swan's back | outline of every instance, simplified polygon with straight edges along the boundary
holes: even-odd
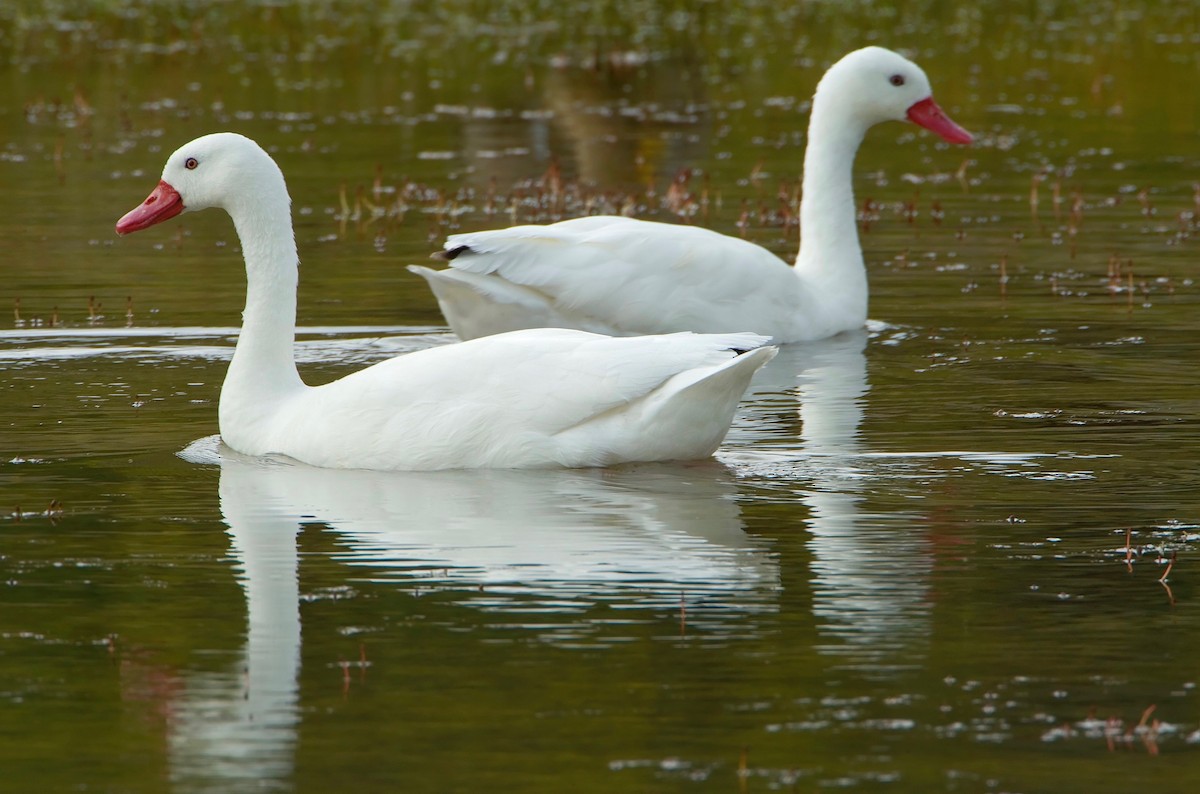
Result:
[[[409,268],[429,280],[452,327],[465,339],[518,327],[558,325],[614,335],[670,333],[688,330],[706,333],[729,333],[763,326],[764,317],[782,323],[797,313],[798,282],[789,265],[757,245],[703,228],[597,215],[542,226],[533,225],[454,235],[447,239],[443,256],[451,262],[449,271]]]

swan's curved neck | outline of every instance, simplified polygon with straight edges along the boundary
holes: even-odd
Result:
[[[227,208],[234,222],[243,251],[247,280],[247,296],[241,331],[222,391],[222,399],[251,399],[263,404],[303,385],[295,366],[294,351],[298,270],[298,258],[290,216],[290,203],[285,188],[280,186],[279,194],[240,203]]]
[[[802,299],[797,316],[807,329],[806,334],[814,338],[835,334],[861,325],[867,318],[868,282],[858,235],[852,176],[854,159],[868,126],[838,106],[828,103],[818,90],[809,125],[809,135],[805,158],[801,209],[801,242],[794,269],[799,280]]]
[[[853,192],[853,164],[858,149],[866,133],[866,127],[856,120],[836,112],[837,108],[821,102],[819,96],[814,105],[809,126],[808,140],[804,163],[802,202],[800,211],[802,240],[796,263],[797,270],[829,273],[833,268],[862,268],[862,258],[856,223],[856,210]]]

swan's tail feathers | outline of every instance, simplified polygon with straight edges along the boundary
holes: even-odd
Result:
[[[592,465],[609,465],[615,462],[662,460],[692,460],[705,458],[713,454],[728,433],[735,412],[755,373],[777,355],[778,347],[760,346],[766,338],[751,334],[728,334],[711,336],[712,350],[721,360],[703,364],[676,374],[635,402],[591,418],[563,432],[559,438],[593,450],[597,448],[596,439],[620,439],[602,455],[596,455]],[[734,346],[744,346],[753,348],[741,355],[729,356]]]
[[[676,376],[676,385],[681,387],[671,398],[687,393],[694,399],[697,392],[706,393],[712,399],[718,399],[712,395],[723,394],[736,406],[754,374],[778,354],[778,346],[757,346],[747,350],[730,349],[738,354],[721,365],[708,369],[696,369]],[[684,379],[690,376],[695,379],[688,384]]]
[[[570,327],[557,315],[544,293],[491,276],[453,269],[435,270],[424,266],[409,265],[408,270],[426,279],[437,300],[444,317],[454,333],[464,340],[520,329],[548,327]]]
[[[654,425],[668,436],[691,439],[693,446],[690,450],[681,450],[678,459],[707,457],[715,451],[728,433],[735,411],[746,392],[755,373],[773,359],[779,351],[776,346],[757,346],[717,366],[695,370],[677,375],[660,390],[661,398],[649,407],[655,415]]]
[[[408,265],[408,270],[426,279],[441,303],[446,298],[464,298],[463,291],[469,291],[475,295],[504,303],[517,303],[530,309],[545,302],[545,297],[533,290],[503,280],[450,269],[438,270],[418,265]]]

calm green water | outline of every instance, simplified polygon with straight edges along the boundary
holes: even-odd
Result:
[[[257,4],[13,3],[0,8],[0,507],[0,789],[16,791],[726,791],[1186,792],[1200,779],[1197,633],[1200,629],[1200,416],[1196,213],[1200,207],[1200,19],[1187,3],[801,3],[632,2],[387,4],[368,13],[352,3]],[[422,281],[406,272],[451,232],[627,206],[642,217],[693,220],[791,255],[797,238],[785,219],[802,155],[808,96],[827,63],[867,42],[909,50],[928,70],[940,103],[980,141],[960,150],[900,124],[872,131],[856,167],[875,320],[865,333],[784,351],[761,376],[716,461],[599,471],[400,474],[325,471],[240,458],[216,447],[216,400],[244,297],[240,258],[228,219],[208,212],[118,240],[111,225],[150,192],[168,152],[199,134],[233,128],[271,149],[290,180],[302,259],[298,354],[312,383],[372,361],[451,340]]]

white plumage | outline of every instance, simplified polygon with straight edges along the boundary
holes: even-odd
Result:
[[[234,133],[216,133],[190,142],[169,157],[159,186],[144,203],[117,222],[118,233],[138,231],[187,210],[221,207],[232,216],[244,251],[248,286],[243,328],[221,392],[219,419],[223,441],[235,450],[250,455],[283,454],[323,468],[424,469],[491,467],[603,466],[625,462],[708,457],[724,438],[738,403],[754,372],[776,354],[764,337],[750,333],[703,335],[688,333],[632,338],[613,338],[575,330],[547,329],[522,331],[422,351],[390,359],[323,386],[309,387],[299,378],[293,355],[298,265],[285,180],[274,162],[255,142]]]
[[[700,228],[606,216],[579,218],[545,226],[524,226],[454,235],[447,239],[442,257],[451,263],[446,271],[411,265],[409,269],[427,279],[451,328],[464,340],[519,328],[562,327],[619,335],[690,331],[712,333],[751,330],[783,343],[814,340],[862,326],[867,316],[867,278],[858,237],[851,174],[856,152],[869,127],[887,120],[912,120],[959,144],[971,141],[971,135],[948,119],[933,101],[928,79],[917,65],[886,49],[870,47],[846,55],[823,76],[814,97],[805,162],[801,219],[802,244],[794,268],[760,246]]]

